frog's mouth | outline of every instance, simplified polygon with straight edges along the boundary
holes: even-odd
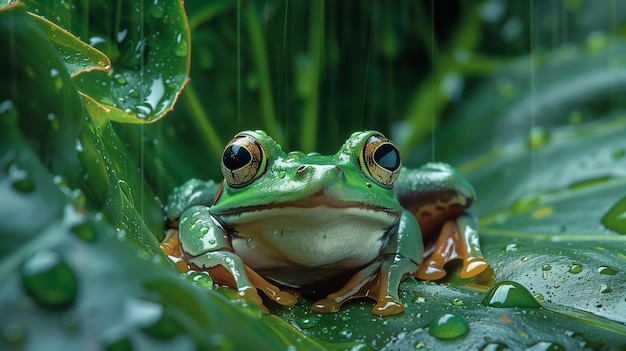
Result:
[[[227,215],[216,216],[231,232],[233,249],[252,269],[279,272],[296,268],[316,268],[316,277],[309,277],[306,283],[312,283],[309,279],[322,278],[326,275],[357,268],[377,258],[389,239],[389,235],[399,224],[400,213],[386,209],[374,209],[359,207],[330,207],[321,205],[314,207],[301,207],[291,206],[264,208]],[[296,282],[286,282],[283,277],[276,279],[290,285],[301,285]],[[324,273],[325,267],[328,271]]]

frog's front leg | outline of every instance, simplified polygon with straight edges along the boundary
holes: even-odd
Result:
[[[404,211],[397,229],[391,236],[388,244],[383,250],[380,257],[359,271],[338,291],[315,303],[311,308],[317,313],[330,313],[339,311],[341,304],[352,298],[366,296],[374,298],[377,302],[372,309],[373,314],[381,316],[393,315],[403,312],[404,308],[398,294],[398,288],[403,279],[415,273],[417,269],[423,253],[423,245],[419,225],[413,216],[409,212]]]
[[[244,264],[241,258],[233,252],[228,234],[216,219],[212,216],[208,207],[204,206],[192,206],[181,214],[179,225],[179,238],[181,247],[189,264],[199,269],[207,271],[216,282],[225,284],[236,288],[240,297],[255,303],[263,310],[267,311],[255,287],[261,289],[268,297],[282,305],[294,305],[297,301],[296,297],[278,288],[270,283]]]

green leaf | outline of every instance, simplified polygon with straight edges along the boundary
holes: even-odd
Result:
[[[119,2],[112,6],[109,1],[93,1],[66,6],[59,6],[53,1],[26,1],[28,11],[37,15],[38,22],[56,45],[81,94],[92,117],[128,123],[149,123],[158,120],[171,110],[188,79],[190,48],[190,35],[182,2],[173,0],[161,1],[136,0]],[[59,21],[55,26],[48,21],[51,17]],[[77,37],[88,39],[90,45],[80,41]]]

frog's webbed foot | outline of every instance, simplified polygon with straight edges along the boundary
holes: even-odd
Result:
[[[460,274],[460,278],[470,278],[478,275],[487,269],[489,265],[481,252],[479,244],[476,220],[471,216],[466,214],[460,216],[454,220],[450,220],[444,223],[437,240],[432,247],[427,250],[422,264],[419,268],[415,275],[418,279],[433,281],[445,277],[446,273],[444,266],[449,262],[456,259],[460,259],[464,262]]]
[[[377,301],[372,309],[372,313],[379,316],[385,316],[398,314],[404,312],[404,307],[398,295],[398,287],[403,278],[413,273],[417,268],[417,264],[411,260],[398,255],[394,255],[374,262],[364,268],[358,272],[339,290],[329,295],[324,299],[318,301],[312,305],[312,311],[319,313],[333,313],[339,311],[343,303],[353,298],[364,297],[369,297]]]

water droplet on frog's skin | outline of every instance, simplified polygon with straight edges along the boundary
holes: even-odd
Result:
[[[581,264],[575,263],[571,263],[568,265],[569,269],[568,271],[573,274],[577,274],[581,272],[583,270],[583,266]]]
[[[253,238],[248,238],[246,241],[246,245],[250,250],[254,249],[257,245],[257,242],[252,239]]]
[[[606,275],[614,275],[618,273],[618,271],[610,267],[606,266],[602,266],[597,269],[598,273]]]
[[[552,269],[552,266],[548,264],[547,264],[543,266],[542,269],[544,271],[548,271]]]
[[[563,351],[567,350],[560,344],[555,342],[544,341],[540,341],[526,348],[525,351]]]
[[[539,303],[536,301],[528,290],[520,284],[512,281],[505,281],[496,284],[492,287],[490,289],[483,300],[483,304],[491,307],[506,308],[511,307],[534,308],[541,307]]]
[[[439,339],[447,340],[461,337],[465,335],[470,331],[469,326],[463,317],[456,315],[457,314],[446,313],[435,318],[428,329],[429,334]]]
[[[2,335],[5,342],[10,347],[15,348],[19,348],[22,344],[26,336],[26,330],[22,323],[10,323],[5,325],[2,331]]]
[[[314,327],[318,325],[320,321],[320,318],[316,316],[311,316],[309,317],[304,317],[297,320],[296,319],[296,323],[300,328],[304,329],[308,329]]]
[[[68,264],[64,262],[59,254],[53,251],[40,251],[28,259],[23,265],[21,269],[21,276],[22,284],[26,292],[39,304],[43,307],[52,308],[65,308],[70,306],[73,302],[76,296],[77,290],[77,279],[75,274]]]

